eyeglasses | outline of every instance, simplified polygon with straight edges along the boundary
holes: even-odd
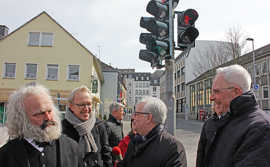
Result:
[[[89,108],[93,105],[91,104],[73,104],[79,107],[80,108],[84,108],[85,107]]]
[[[226,88],[213,89],[212,91],[212,94],[219,94],[222,90],[226,90],[233,89],[236,87],[228,87]]]
[[[147,115],[152,113],[144,112],[133,112],[134,117],[135,116],[140,114],[143,115]]]

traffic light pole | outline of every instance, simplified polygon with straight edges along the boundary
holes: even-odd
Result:
[[[169,0],[169,37],[170,49],[169,51],[170,55],[170,59],[166,59],[165,61],[166,79],[166,86],[165,90],[166,90],[165,94],[166,100],[165,102],[168,108],[167,119],[166,123],[168,128],[168,131],[173,135],[175,135],[176,123],[175,103],[174,86],[174,66],[175,62],[174,55],[174,24],[173,19],[174,21],[173,4],[173,0]]]

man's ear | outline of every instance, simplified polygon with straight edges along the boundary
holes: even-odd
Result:
[[[73,107],[74,105],[71,103],[69,103],[69,108]]]
[[[151,114],[147,114],[148,119],[152,122],[153,118],[153,115]]]
[[[239,96],[243,94],[243,92],[241,88],[237,87],[235,89],[237,95],[239,95]]]

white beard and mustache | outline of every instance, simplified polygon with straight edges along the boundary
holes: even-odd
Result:
[[[32,125],[28,119],[29,118],[26,118],[24,123],[23,132],[24,137],[33,139],[34,140],[40,142],[50,142],[59,138],[61,134],[62,127],[61,126],[61,122],[59,116],[54,113],[54,120],[53,125],[48,126],[43,129],[41,127],[34,125]]]

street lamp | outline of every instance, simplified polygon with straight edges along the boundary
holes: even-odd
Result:
[[[256,74],[255,59],[254,44],[254,39],[252,38],[248,38],[245,40],[253,42],[252,43],[253,57],[253,69],[254,67],[253,72],[253,90],[256,90],[257,89],[256,80]]]

